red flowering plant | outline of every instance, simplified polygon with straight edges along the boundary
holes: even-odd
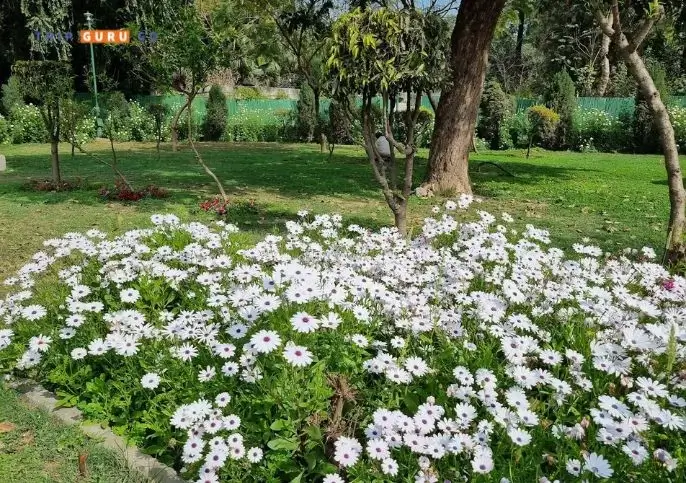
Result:
[[[162,188],[151,185],[139,190],[135,190],[122,180],[118,178],[115,182],[115,187],[111,189],[107,187],[101,188],[99,192],[100,196],[107,200],[126,201],[135,202],[147,197],[157,199],[165,198],[169,196],[168,191]]]
[[[214,212],[220,216],[225,216],[228,210],[229,201],[221,198],[217,197],[212,199],[206,200],[200,203],[200,207],[203,211],[210,212]]]

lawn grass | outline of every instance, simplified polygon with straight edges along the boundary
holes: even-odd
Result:
[[[14,391],[6,388],[0,382],[0,482],[47,483],[96,483],[142,483],[148,481],[125,467],[122,455],[103,448],[94,441],[86,437],[75,427],[68,427],[58,422],[43,410],[29,408],[22,404]],[[85,455],[85,476],[81,474],[79,467],[79,455]]]
[[[566,249],[585,236],[606,250],[651,245],[659,250],[664,241],[668,209],[668,194],[662,160],[659,156],[534,152],[529,160],[519,151],[483,152],[472,157],[472,179],[475,193],[484,199],[480,207],[493,213],[510,212],[521,226],[531,223],[550,230],[554,244]],[[49,178],[49,145],[1,146],[0,152],[7,156],[8,171],[0,174],[0,280],[10,275],[41,247],[42,240],[69,232],[98,228],[114,234],[149,223],[151,213],[172,212],[187,220],[209,221],[213,218],[199,209],[198,202],[216,194],[216,188],[198,166],[187,146],[174,154],[166,144],[158,157],[153,144],[128,143],[117,146],[120,168],[136,187],[153,184],[169,189],[172,196],[163,200],[147,200],[134,204],[102,201],[97,193],[100,186],[113,184],[111,170],[84,154],[62,157],[63,174],[66,179],[82,178],[84,189],[68,192],[36,192],[24,188],[28,180]],[[299,210],[342,213],[347,221],[373,227],[392,224],[392,217],[378,189],[361,149],[353,147],[337,148],[332,160],[315,145],[246,144],[200,144],[201,154],[225,184],[232,201],[229,220],[244,229],[246,238],[256,239],[262,234],[280,231],[284,221],[294,217]],[[0,436],[0,481],[76,481],[76,459],[80,451],[88,451],[94,481],[129,481],[116,457],[94,447],[74,429],[66,429],[51,421],[43,412],[25,410],[17,402],[15,394],[0,387],[0,421],[9,420],[18,428]],[[411,199],[409,226],[416,230],[437,200]],[[109,144],[93,143],[86,148],[109,160]],[[419,182],[424,174],[427,151],[420,151],[415,181]],[[512,176],[491,165],[480,165],[484,161],[496,162]],[[0,284],[0,296],[6,290]]]
[[[664,242],[668,207],[668,192],[661,157],[596,153],[592,154],[535,151],[529,160],[521,151],[483,152],[472,156],[472,177],[475,193],[484,198],[482,208],[496,213],[507,211],[514,215],[520,225],[531,223],[550,229],[554,242],[566,248],[584,236],[608,250],[649,245],[659,250]],[[147,223],[149,215],[156,212],[173,212],[185,219],[209,220],[210,216],[198,209],[199,201],[216,194],[216,188],[196,163],[188,146],[174,154],[168,145],[163,145],[159,160],[153,144],[127,143],[117,146],[120,167],[134,185],[141,187],[151,183],[169,189],[172,196],[163,200],[147,200],[134,204],[101,201],[97,191],[100,186],[113,183],[111,171],[92,157],[78,153],[72,160],[65,144],[62,158],[63,176],[68,179],[82,178],[87,189],[68,192],[33,192],[22,187],[30,179],[49,178],[49,145],[9,145],[0,149],[7,157],[8,170],[0,175],[0,279],[8,276],[41,246],[43,240],[66,232],[97,227],[115,233]],[[201,153],[225,184],[232,201],[230,220],[247,230],[247,237],[276,231],[300,209],[322,212],[340,212],[351,222],[373,227],[392,224],[392,219],[360,148],[352,147],[337,148],[331,161],[316,145],[242,144],[209,143],[200,145]],[[410,209],[410,226],[416,229],[436,201],[413,198]],[[87,149],[109,160],[109,145],[103,142],[90,144]],[[427,151],[420,151],[415,181],[420,182],[425,170]],[[479,165],[484,161],[496,162],[515,176],[509,176],[491,165]]]

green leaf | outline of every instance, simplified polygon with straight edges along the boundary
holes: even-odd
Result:
[[[319,441],[322,439],[322,434],[321,430],[322,429],[317,426],[308,426],[305,431],[306,433],[311,439]]]
[[[268,447],[273,450],[279,450],[294,451],[298,449],[298,445],[297,441],[285,439],[286,438],[275,438],[277,439],[270,440],[267,444]]]
[[[283,430],[286,426],[286,421],[282,420],[283,419],[279,419],[275,421],[270,425],[270,429],[277,431]]]
[[[304,476],[304,471],[299,474],[299,475],[292,479],[290,483],[300,483],[302,480],[303,474]]]

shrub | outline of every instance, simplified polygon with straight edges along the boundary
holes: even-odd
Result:
[[[523,111],[505,119],[504,124],[504,128],[514,148],[525,148],[528,146],[532,128],[530,120],[527,111]]]
[[[264,99],[264,95],[262,94],[260,90],[254,87],[246,86],[237,86],[234,90],[234,95],[235,99],[243,100],[247,100]]]
[[[85,103],[70,99],[62,101],[62,115],[60,121],[60,135],[62,141],[72,143],[77,146],[82,146],[95,137],[95,119],[91,112],[90,106]]]
[[[307,83],[302,83],[300,90],[300,96],[296,106],[296,113],[298,137],[302,140],[309,142],[313,140],[315,131],[317,124],[314,101],[314,93]]]
[[[560,116],[554,111],[542,105],[536,105],[528,108],[528,116],[531,128],[530,135],[534,144],[547,149],[554,149],[557,145],[557,131],[560,120]]]
[[[558,148],[565,148],[569,147],[571,141],[574,124],[574,114],[577,108],[577,104],[575,84],[566,70],[559,72],[553,77],[553,81],[545,96],[546,105],[559,115],[560,120],[557,125],[556,142]]]
[[[2,102],[0,106],[3,114],[8,118],[16,108],[21,107],[25,105],[22,92],[21,91],[19,79],[15,76],[9,76],[7,83],[2,85]]]
[[[0,114],[0,144],[10,144],[12,141],[12,129],[9,120]]]
[[[12,134],[12,142],[16,144],[27,143],[43,143],[48,141],[48,135],[39,108],[31,104],[26,105],[17,106],[12,112],[9,118]]]
[[[226,98],[220,86],[213,85],[209,92],[206,114],[203,125],[203,136],[205,140],[214,141],[219,141],[224,135],[226,130],[228,114],[228,108],[226,102]]]
[[[169,138],[169,134],[171,121],[169,118],[169,110],[167,106],[161,103],[152,103],[147,106],[147,110],[153,120],[154,126],[154,137],[156,141],[162,141]]]
[[[134,100],[128,103],[128,108],[129,116],[127,121],[130,134],[130,138],[129,141],[139,141],[139,142],[156,140],[155,125],[155,121],[154,117],[148,109],[144,108],[141,104]]]
[[[496,81],[491,80],[486,85],[481,99],[479,123],[477,129],[477,135],[485,140],[489,143],[490,149],[503,149],[511,146],[511,142],[506,127],[506,119],[512,116],[514,105],[513,99],[504,92],[500,84]]]
[[[434,114],[432,110],[422,106],[420,109],[415,127],[415,146],[424,148],[429,147],[433,130],[434,122]],[[395,131],[394,136],[398,139],[406,139],[404,120],[403,120],[406,113],[405,111],[400,111],[396,113]]]
[[[670,117],[675,133],[675,138],[681,153],[686,153],[686,107],[670,107],[669,110]]]
[[[579,149],[584,145],[587,151],[590,144],[599,151],[604,152],[620,151],[626,149],[631,142],[630,135],[628,134],[626,125],[619,119],[605,112],[597,109],[592,109],[588,110],[580,110],[575,114],[574,133],[574,148]]]
[[[115,187],[113,188],[104,187],[100,189],[99,193],[102,198],[107,200],[136,202],[145,198],[162,199],[169,196],[169,191],[154,185],[150,185],[142,189],[136,190],[127,186],[122,180],[119,179],[115,181]]]
[[[37,379],[60,395],[62,404],[78,406],[89,419],[110,423],[149,453],[185,471],[183,476],[214,481],[322,481],[323,475],[345,471],[347,481],[455,481],[504,481],[575,480],[630,475],[637,481],[683,481],[684,409],[682,368],[686,362],[686,342],[683,337],[686,281],[655,263],[655,253],[646,247],[638,257],[605,255],[599,247],[575,243],[569,254],[551,245],[548,232],[529,225],[516,232],[507,213],[497,218],[481,210],[470,223],[455,215],[456,206],[467,207],[472,198],[464,196],[426,220],[419,237],[409,242],[393,230],[373,231],[342,223],[340,216],[317,215],[286,223],[287,237],[269,235],[252,247],[231,223],[183,223],[174,215],[154,215],[154,227],[126,232],[113,239],[98,230],[51,239],[7,284],[12,291],[0,306],[0,368]]]
[[[123,93],[116,91],[102,93],[101,100],[101,113],[103,121],[103,135],[110,137],[115,141],[124,142],[132,140],[132,129],[133,125],[130,121],[130,106]]]
[[[348,110],[340,101],[332,101],[329,107],[329,122],[326,131],[329,142],[335,144],[353,144],[352,123],[351,116]],[[352,101],[347,99],[341,102],[348,102],[350,105],[350,110],[354,112]]]

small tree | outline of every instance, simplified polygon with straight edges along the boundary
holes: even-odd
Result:
[[[560,119],[557,129],[557,142],[552,144],[557,144],[558,147],[563,148],[568,147],[573,128],[574,114],[577,108],[576,90],[574,82],[566,70],[562,70],[555,75],[545,97],[546,105],[558,114]]]
[[[422,94],[432,90],[440,76],[439,69],[434,67],[447,49],[431,35],[437,30],[436,24],[443,21],[439,17],[412,9],[395,10],[388,8],[368,9],[362,10],[358,8],[338,18],[334,25],[331,55],[327,64],[336,82],[336,94],[341,100],[351,95],[362,95],[361,123],[365,150],[376,179],[381,186],[384,197],[394,216],[396,226],[400,233],[407,234],[407,209],[413,181],[415,148],[415,127],[420,111]],[[385,159],[376,148],[372,117],[373,111],[373,98],[378,95],[382,98],[383,131],[391,146],[390,159]],[[407,95],[408,108],[402,117],[398,115],[395,99],[401,91]],[[405,124],[406,139],[399,140],[394,137],[394,126],[398,121]],[[399,172],[396,151],[404,155],[403,172]]]
[[[297,122],[298,137],[308,142],[313,142],[315,131],[317,124],[314,93],[311,87],[307,83],[303,83],[300,88],[299,97],[296,108]]]
[[[163,136],[163,130],[164,120],[167,114],[168,109],[163,103],[158,103],[148,104],[147,108],[148,112],[152,115],[155,123],[156,147],[158,161],[160,156],[160,144],[162,140]]]
[[[64,99],[72,98],[73,90],[73,83],[71,65],[65,62],[55,61],[17,61],[12,68],[13,74],[17,78],[23,97],[38,106],[51,143],[51,155],[52,177],[55,188],[59,188],[61,181],[61,175],[59,155],[60,127],[61,123],[62,105]]]
[[[503,143],[504,125],[504,121],[513,114],[514,106],[513,99],[504,92],[499,82],[493,80],[488,82],[484,90],[481,101],[481,115],[477,131],[479,137],[488,141],[491,149],[501,149]]]
[[[62,139],[67,141],[71,146],[71,157],[74,158],[75,148],[84,142],[80,135],[81,135],[80,129],[85,118],[89,117],[90,111],[90,107],[86,104],[73,99],[65,99],[62,104],[61,129]]]
[[[115,176],[115,182],[118,177],[129,189],[133,189],[118,167],[118,161],[114,143],[120,131],[125,129],[129,115],[129,105],[123,93],[114,91],[106,93],[102,96],[102,107],[101,111],[103,118],[103,132],[110,141],[112,156],[112,161],[111,166]]]
[[[218,141],[224,136],[226,128],[228,115],[228,110],[226,102],[226,97],[220,86],[214,84],[209,91],[206,114],[203,125],[203,135],[205,140],[214,141]]]

